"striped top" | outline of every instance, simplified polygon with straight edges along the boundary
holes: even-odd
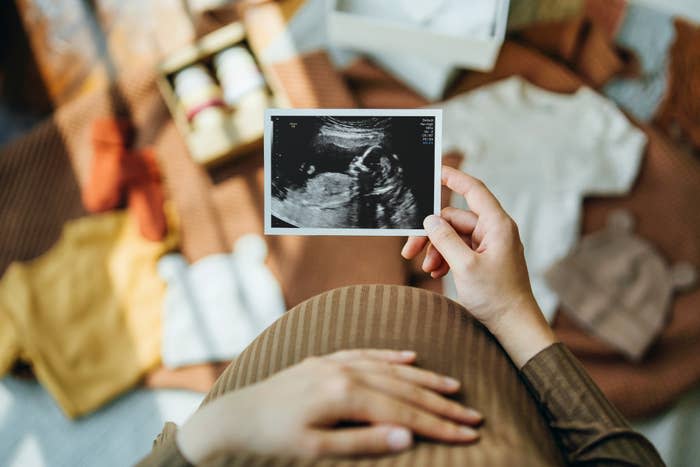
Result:
[[[312,355],[321,355],[347,348],[390,348],[416,350],[418,357],[417,365],[459,379],[463,389],[455,398],[458,402],[478,409],[485,417],[478,442],[470,445],[454,445],[418,440],[411,449],[398,454],[369,458],[318,460],[315,465],[350,465],[409,466],[438,465],[539,466],[573,464],[658,466],[664,465],[654,447],[641,435],[632,430],[622,416],[607,400],[568,349],[561,344],[555,344],[540,352],[518,371],[492,335],[458,304],[438,294],[410,287],[380,285],[349,286],[326,292],[296,306],[261,334],[220,377],[202,404],[229,392],[261,380]],[[145,466],[183,466],[188,464],[178,451],[175,440],[176,426],[169,422],[155,441],[153,451],[138,465]],[[207,461],[206,466],[271,465],[303,465],[294,459],[270,458],[251,453],[218,454]]]

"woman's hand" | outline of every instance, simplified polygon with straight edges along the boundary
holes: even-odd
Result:
[[[396,452],[408,448],[412,443],[412,433],[437,440],[456,443],[472,442],[479,438],[475,427],[483,419],[479,413],[442,396],[459,390],[459,381],[411,366],[416,353],[385,350],[347,350],[321,357],[309,358],[258,383],[227,394],[206,405],[189,419],[178,432],[177,441],[183,456],[195,464],[216,453],[242,450],[312,459],[323,456],[340,456]],[[350,427],[337,427],[340,422],[363,423]]]
[[[553,334],[543,317],[532,294],[522,246],[516,224],[507,214],[493,195],[482,182],[458,170],[443,165],[442,172],[442,183],[465,198],[470,209],[466,211],[450,207],[443,209],[440,216],[428,216],[423,223],[429,237],[410,237],[401,252],[406,259],[413,259],[427,246],[423,269],[435,278],[443,277],[451,269],[455,282],[459,301],[497,337],[518,367],[522,367],[532,356],[555,341]]]

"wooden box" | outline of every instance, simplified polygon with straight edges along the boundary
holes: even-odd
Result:
[[[235,22],[213,32],[195,42],[169,55],[159,66],[158,86],[179,130],[186,142],[192,158],[198,163],[208,166],[224,160],[242,155],[262,145],[264,126],[264,112],[267,107],[286,107],[286,100],[271,88],[264,69],[258,61],[257,65],[266,81],[265,89],[257,95],[247,98],[234,108],[225,108],[226,117],[223,125],[213,128],[197,129],[188,119],[184,108],[175,92],[174,77],[178,72],[192,65],[199,64],[205,67],[216,81],[213,58],[217,53],[237,45],[245,46],[257,62],[254,51],[248,45],[245,29],[242,23]]]

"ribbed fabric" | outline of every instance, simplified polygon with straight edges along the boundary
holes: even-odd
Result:
[[[572,464],[591,463],[588,465],[627,465],[656,466],[664,465],[655,449],[648,440],[628,426],[624,418],[605,397],[570,351],[562,344],[555,344],[530,360],[522,370],[531,392],[535,396],[543,410],[556,437],[562,445],[568,462]]]
[[[650,461],[640,465],[660,465],[654,450],[641,436],[634,433],[595,386],[577,361],[560,345],[545,350],[528,363],[525,373],[533,392],[545,410],[543,414],[515,368],[495,339],[458,304],[440,295],[411,287],[368,285],[336,289],[317,296],[292,309],[260,335],[222,375],[204,401],[203,406],[226,393],[257,382],[312,355],[322,355],[343,349],[360,348],[412,349],[418,353],[418,366],[457,378],[463,387],[455,400],[482,411],[486,423],[480,428],[481,440],[474,445],[452,445],[419,440],[413,448],[400,454],[377,458],[345,460],[325,459],[316,465],[441,466],[533,466],[564,465],[557,438],[570,461],[612,459],[636,461],[642,459]],[[228,458],[220,456],[206,465],[297,465],[294,461],[237,454]],[[159,450],[164,450],[169,460],[177,449],[172,435],[172,441],[163,441],[162,449],[155,449],[142,465],[161,465]]]
[[[623,69],[624,63],[604,30],[593,21],[582,17],[578,17],[572,20],[560,22],[535,24],[521,31],[523,40],[542,51],[562,58],[587,84],[594,88],[598,88]]]

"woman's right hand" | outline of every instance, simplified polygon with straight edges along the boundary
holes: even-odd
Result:
[[[459,301],[496,336],[518,367],[522,367],[531,357],[555,341],[554,335],[545,320],[532,294],[522,246],[516,224],[503,209],[498,201],[481,181],[454,168],[442,166],[442,184],[465,197],[470,210],[462,210],[452,207],[443,208],[440,216],[431,215],[425,219],[424,224],[428,237],[410,237],[402,251],[402,255],[407,259],[413,259],[427,246],[423,269],[434,278],[443,277],[450,269],[454,278]]]
[[[177,439],[180,450],[189,461],[196,464],[217,453],[243,451],[312,459],[323,456],[379,454],[399,451],[410,447],[413,433],[432,439],[456,443],[472,442],[479,438],[475,428],[483,419],[479,413],[444,397],[459,390],[459,381],[411,366],[416,357],[415,353],[386,350],[347,350],[321,357],[309,358],[258,383],[229,393],[209,403],[191,417],[178,432]],[[366,424],[350,427],[336,427],[341,421]]]

